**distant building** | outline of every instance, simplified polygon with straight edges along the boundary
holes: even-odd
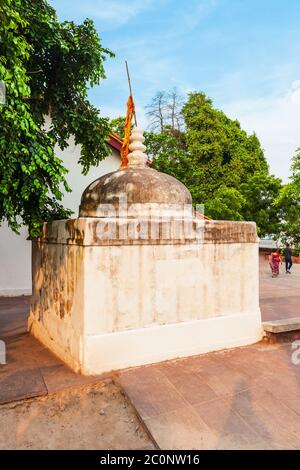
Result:
[[[268,250],[273,250],[278,248],[278,246],[277,241],[274,240],[270,238],[261,238],[259,242],[259,250],[265,251]]]

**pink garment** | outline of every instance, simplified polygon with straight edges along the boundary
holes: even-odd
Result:
[[[279,253],[272,253],[272,257],[273,273],[277,275],[279,274],[279,266],[281,259],[280,261],[280,257]]]

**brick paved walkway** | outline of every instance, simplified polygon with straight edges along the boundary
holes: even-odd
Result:
[[[120,383],[158,446],[163,449],[300,449],[300,365],[293,365],[291,361],[291,344],[259,344],[218,352],[119,372]],[[300,265],[294,265],[290,276],[286,274],[283,265],[279,278],[271,278],[268,262],[263,260],[260,264],[260,302],[263,320],[280,319],[299,316],[300,296]]]
[[[235,449],[300,448],[300,366],[291,365],[291,344],[275,345],[259,344],[247,347],[215,353],[124,371],[119,374],[119,381],[159,447],[174,449],[194,448],[199,449]],[[69,387],[99,381],[101,377],[84,377],[74,373],[30,335],[26,331],[29,302],[29,297],[0,298],[0,338],[5,340],[7,347],[7,365],[0,367],[0,403],[42,395]],[[279,278],[272,280],[267,262],[262,262],[260,266],[260,300],[263,320],[297,317],[300,303],[300,265],[293,266],[293,275],[286,275],[283,268]]]
[[[6,298],[1,297],[0,300],[0,339],[4,340],[6,344],[6,365],[0,365],[0,404],[22,399],[38,396],[42,396],[52,392],[64,389],[69,387],[82,385],[99,381],[100,377],[85,377],[75,373],[66,366],[54,355],[38,341],[27,332],[27,318],[28,316],[30,297]]]
[[[291,348],[289,344],[281,345],[266,345],[259,343],[251,346],[172,361],[157,365],[146,366],[125,371],[119,373],[120,384],[143,421],[157,446],[163,449],[300,449],[300,366],[291,364]]]
[[[285,268],[283,264],[280,268],[280,276],[277,278],[272,278],[270,274],[270,269],[267,261],[262,261],[260,264],[260,304],[263,321],[288,318],[300,316],[300,264],[294,264],[292,268],[292,275],[285,274]]]

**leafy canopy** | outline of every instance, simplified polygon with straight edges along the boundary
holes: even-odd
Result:
[[[71,212],[64,209],[60,203],[63,189],[69,190],[66,180],[66,171],[60,159],[55,155],[54,148],[57,143],[62,150],[67,146],[68,138],[73,134],[76,144],[81,144],[80,162],[86,174],[91,165],[97,165],[108,153],[106,141],[109,130],[109,120],[99,116],[99,110],[90,104],[87,98],[88,87],[98,84],[105,76],[103,64],[106,57],[114,55],[107,49],[103,48],[99,37],[91,20],[87,19],[80,25],[70,22],[59,22],[54,9],[44,0],[1,0],[0,9],[0,79],[6,84],[6,103],[0,106],[0,224],[5,218],[13,230],[17,231],[21,223],[27,224],[31,236],[37,235],[44,220],[67,217]],[[51,118],[51,126],[45,127],[45,118],[48,114]]]
[[[292,160],[292,164],[291,168],[292,172],[289,183],[283,186],[278,196],[275,201],[275,207],[278,211],[282,211],[283,213],[281,228],[281,232],[280,234],[283,241],[287,241],[292,243],[300,249],[300,148],[298,148],[295,155]]]
[[[242,129],[238,121],[230,119],[221,111],[214,108],[212,100],[200,91],[189,94],[182,107],[181,112],[184,124],[179,130],[178,126],[164,125],[163,130],[159,132],[149,132],[145,134],[148,154],[153,158],[153,167],[174,176],[184,183],[190,190],[195,204],[205,204],[205,213],[215,219],[236,220],[252,220],[257,223],[258,231],[261,236],[274,233],[279,230],[279,220],[273,203],[278,195],[281,188],[281,180],[269,174],[268,165],[259,141],[255,134],[249,135]],[[151,102],[152,108],[156,102]]]

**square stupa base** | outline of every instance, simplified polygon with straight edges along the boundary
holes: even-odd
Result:
[[[33,292],[29,324],[30,332],[76,371],[86,374],[94,374],[253,343],[263,338],[259,305],[258,266],[258,243],[255,224],[246,222],[228,222],[193,219],[192,225],[202,234],[195,239],[191,236],[179,237],[174,224],[166,237],[162,220],[157,222],[158,237],[147,236],[135,220],[115,219],[79,218],[45,223],[41,238],[34,241],[32,250]],[[115,224],[117,237],[111,237],[111,224]]]

